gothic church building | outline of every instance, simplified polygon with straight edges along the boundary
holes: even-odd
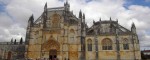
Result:
[[[33,15],[29,18],[28,23],[26,35],[26,41],[25,39],[26,48],[25,57],[33,60],[39,59],[56,60],[54,59],[61,60],[139,60],[141,59],[139,41],[138,36],[136,32],[136,28],[134,24],[134,22],[131,26],[131,30],[127,29],[119,24],[117,19],[116,21],[115,21],[110,18],[109,20],[101,20],[101,19],[98,21],[97,22],[93,21],[93,25],[90,27],[89,28],[85,22],[85,15],[80,10],[79,15],[79,17],[76,17],[70,10],[70,6],[68,2],[65,2],[63,7],[49,8],[47,8],[47,3],[45,4],[44,11],[38,19],[34,21],[34,19]]]

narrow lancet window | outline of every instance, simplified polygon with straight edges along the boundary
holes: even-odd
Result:
[[[90,39],[87,40],[88,51],[92,51],[92,40]]]
[[[123,42],[123,49],[125,50],[129,50],[129,46],[128,39],[124,39]]]

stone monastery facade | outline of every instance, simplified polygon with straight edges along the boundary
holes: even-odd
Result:
[[[97,22],[93,21],[93,25],[90,27],[89,28],[85,22],[85,14],[80,11],[79,13],[79,17],[76,17],[70,10],[70,6],[68,2],[65,2],[63,7],[47,8],[47,2],[44,7],[44,11],[38,19],[34,21],[34,19],[33,15],[29,18],[28,23],[26,34],[25,47],[25,51],[24,55],[26,59],[30,59],[34,60],[38,59],[57,60],[140,60],[141,58],[139,42],[138,36],[136,32],[136,28],[134,24],[134,22],[131,26],[131,30],[127,29],[119,24],[117,19],[116,21],[115,21],[110,18],[110,20],[101,20],[101,19],[98,21]]]
[[[93,25],[90,27],[89,28],[85,22],[85,15],[80,10],[79,15],[79,17],[76,17],[70,10],[70,6],[68,2],[64,2],[64,7],[48,8],[47,7],[47,3],[45,4],[44,11],[40,17],[35,21],[34,20],[33,15],[29,18],[26,36],[26,44],[27,49],[26,53],[26,57],[32,59],[34,59],[43,58],[47,59],[70,60],[111,60],[109,59],[118,60],[116,59],[120,60],[127,59],[132,60],[136,59],[140,60],[141,58],[140,52],[139,41],[136,31],[136,28],[133,22],[131,29],[132,30],[129,30],[124,27],[120,25],[119,25],[118,21],[113,21],[110,17],[110,20],[105,21],[100,19],[98,22],[93,21]]]

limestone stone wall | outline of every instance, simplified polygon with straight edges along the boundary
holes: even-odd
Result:
[[[109,35],[111,36],[98,36],[97,40],[98,38],[98,50],[99,60],[108,59],[117,59],[117,54],[116,50],[117,52],[116,47],[116,38],[117,37],[113,36]],[[140,53],[139,49],[136,49],[139,51],[134,50],[133,47],[134,49],[132,42],[131,44],[132,40],[130,35],[125,35],[121,36],[123,35],[119,36],[119,42],[120,52],[119,50],[120,54],[120,58],[123,59],[130,59],[131,60],[135,58],[140,59],[141,59],[140,56],[141,56]],[[86,41],[88,40],[89,39],[93,40],[92,41],[92,51],[88,51],[87,48],[88,48],[87,43],[87,41],[86,44],[86,59],[94,59],[95,60],[95,54],[96,56],[95,52],[96,54],[95,47],[95,41],[93,36],[90,36],[86,37]],[[104,39],[107,38],[111,39],[113,43],[112,46],[112,50],[102,50],[102,40]],[[127,38],[129,42],[129,50],[124,50],[123,47],[123,41],[121,41],[125,38]],[[135,48],[139,48],[139,46],[135,46]],[[137,45],[139,45],[138,43]]]
[[[48,27],[44,28],[41,26],[43,26],[42,21],[41,25],[38,25],[31,27],[31,29],[29,41],[29,45],[25,46],[27,47],[26,57],[34,60],[37,59],[42,58],[46,58],[46,59],[50,58],[51,55],[56,55],[59,60],[67,60],[65,59],[74,60],[79,60],[81,59],[81,55],[84,55],[83,52],[85,53],[85,59],[88,60],[96,60],[97,52],[98,54],[98,60],[104,60],[104,59],[108,60],[112,59],[116,60],[117,58],[118,53],[117,52],[116,36],[115,34],[97,35],[86,35],[86,33],[81,33],[82,28],[81,27],[81,19],[77,19],[73,16],[74,17],[71,17],[71,13],[68,17],[67,14],[65,17],[64,11],[59,11],[48,11],[47,19],[46,22],[46,26]],[[136,58],[137,59],[141,59],[140,56],[140,54],[139,43],[136,43],[138,38],[137,38],[133,41],[132,36],[131,34],[124,34],[126,35],[121,34],[123,35],[118,35],[119,44],[118,44],[120,49],[119,51],[120,59],[127,59],[131,60]],[[102,41],[107,38],[111,40],[112,44],[112,49],[110,50],[103,50],[102,47],[103,43]],[[124,49],[123,44],[124,44],[123,40],[127,38],[128,42],[129,49],[125,50]],[[81,35],[83,35],[82,37],[84,37],[86,38],[82,41],[86,44],[85,45],[85,51],[81,51],[81,46],[83,46],[84,44],[82,44],[81,43]],[[106,32],[110,31],[104,28],[107,28],[111,25],[107,24],[103,24],[103,26],[102,31]],[[88,43],[90,42],[86,42],[90,39],[91,40],[90,44],[92,44],[92,50],[90,51],[88,51]],[[76,19],[75,21],[79,22],[75,24],[71,24],[70,21],[72,19]],[[58,52],[50,53],[52,49]],[[84,28],[83,32],[84,32],[88,31]],[[98,46],[98,51],[96,51],[96,46]],[[134,42],[134,44],[132,43],[133,42]],[[67,19],[66,17],[67,15]],[[96,41],[97,39],[97,43]]]

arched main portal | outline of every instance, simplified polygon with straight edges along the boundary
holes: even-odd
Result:
[[[42,47],[43,47],[43,51],[49,52],[49,56],[48,54],[49,58],[49,60],[56,60],[57,58],[57,54],[58,56],[57,52],[60,50],[60,46],[59,42],[55,41],[55,39],[51,39],[53,38],[50,39],[44,43]]]
[[[57,50],[55,49],[51,49],[49,52],[49,60],[56,60],[57,58]]]

